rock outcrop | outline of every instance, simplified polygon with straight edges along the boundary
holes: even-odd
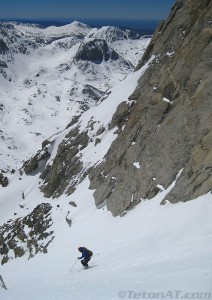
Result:
[[[45,169],[40,176],[44,181],[43,185],[41,189],[44,193],[45,197],[58,197],[65,192],[69,195],[75,190],[75,187],[87,174],[82,172],[83,168],[83,163],[81,162],[79,152],[88,145],[89,138],[86,131],[80,133],[77,127],[70,130],[70,132],[68,133],[60,144],[57,150],[57,153],[53,161],[53,163],[49,163]]]
[[[109,59],[113,60],[117,60],[119,57],[118,53],[108,46],[105,40],[95,39],[94,39],[80,45],[79,49],[75,57],[76,60],[90,61],[94,63],[100,63],[103,61],[108,61]]]
[[[53,232],[50,228],[52,224],[51,212],[52,206],[47,203],[42,203],[36,207],[33,211],[23,218],[19,218],[15,220],[10,220],[4,224],[0,228],[0,254],[2,257],[1,264],[7,263],[9,259],[23,256],[24,254],[28,253],[29,258],[33,257],[36,253],[40,252],[47,253],[47,248],[54,238]]]
[[[45,139],[42,146],[43,146],[42,150],[39,150],[34,156],[24,163],[23,168],[26,174],[29,174],[39,169],[39,171],[43,171],[42,170],[45,166],[46,162],[50,156],[50,152],[49,154],[47,145],[51,144],[46,140]],[[47,144],[46,143],[47,141]]]
[[[95,31],[88,35],[89,38],[102,39],[106,40],[108,42],[113,42],[118,40],[122,40],[130,38],[131,39],[137,39],[139,38],[139,34],[131,30],[126,30],[124,31],[119,28],[112,26],[104,26],[100,29]]]
[[[139,81],[136,89],[129,99],[136,104],[127,112],[123,109],[123,105],[119,106],[114,118],[114,126],[118,126],[117,122],[126,125],[113,143],[105,158],[104,162],[90,172],[91,188],[95,190],[94,195],[97,206],[105,203],[114,216],[118,215],[129,209],[144,199],[150,199],[161,191],[161,186],[165,189],[176,179],[175,185],[163,201],[168,200],[173,203],[191,200],[212,190],[212,97],[211,93],[212,67],[212,62],[211,58],[212,48],[211,38],[212,34],[211,22],[212,4],[211,0],[177,0],[167,20],[161,23],[154,35],[144,55],[138,65],[137,70],[152,58],[151,64]],[[118,118],[119,115],[123,115],[123,119]]]
[[[0,54],[4,54],[8,52],[9,50],[9,49],[3,39],[0,39]]]
[[[9,181],[7,177],[5,176],[5,172],[2,170],[0,170],[0,185],[3,187],[7,187],[9,183]]]

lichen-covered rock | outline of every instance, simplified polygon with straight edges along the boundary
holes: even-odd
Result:
[[[54,238],[53,233],[50,229],[52,223],[51,212],[52,206],[47,203],[42,203],[36,207],[33,211],[23,218],[19,218],[13,221],[11,220],[1,226],[0,227],[0,255],[2,256],[1,263],[3,264],[9,261],[9,259],[23,256],[24,254],[28,254],[29,258],[33,257],[36,253],[41,252],[46,253],[48,246]],[[10,254],[12,249],[13,255]]]
[[[112,144],[102,164],[92,170],[89,176],[91,181],[91,188],[95,190],[94,195],[97,206],[106,202],[108,208],[114,216],[119,215],[124,211],[131,208],[145,198],[150,199],[160,192],[159,186],[166,188],[177,178],[175,186],[165,198],[171,202],[188,201],[212,190],[212,160],[211,148],[212,116],[211,86],[212,76],[211,70],[212,62],[211,58],[212,48],[211,35],[212,31],[211,26],[212,2],[207,0],[189,0],[185,1],[177,0],[168,19],[159,26],[154,36],[137,68],[141,68],[151,57],[151,64],[139,81],[136,90],[130,97],[135,104],[128,114],[125,105],[119,105],[110,125],[126,124],[116,140]],[[139,164],[139,169],[135,166]]]

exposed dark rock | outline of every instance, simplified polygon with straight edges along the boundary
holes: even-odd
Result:
[[[7,63],[1,60],[0,61],[0,67],[3,68],[8,68],[7,64],[5,64]]]
[[[90,98],[96,101],[97,102],[103,95],[105,93],[92,86],[87,84],[88,85],[85,85],[82,91],[82,93],[86,95]]]
[[[168,19],[159,26],[155,33],[151,42],[137,68],[141,68],[152,56],[153,59],[148,69],[140,79],[137,88],[129,99],[137,101],[128,113],[126,103],[119,106],[113,117],[110,127],[126,125],[112,145],[105,157],[104,162],[91,171],[89,176],[91,181],[91,188],[95,189],[94,196],[97,207],[104,202],[115,217],[133,206],[132,203],[138,203],[143,199],[150,199],[160,192],[159,184],[166,188],[176,179],[176,185],[165,198],[171,202],[187,201],[209,192],[212,188],[212,164],[211,143],[212,137],[211,92],[212,66],[211,55],[212,51],[211,34],[211,16],[212,12],[211,1],[203,0],[204,1],[190,0],[184,1],[178,0],[174,6]],[[139,162],[141,167],[139,169],[134,166],[134,162]]]
[[[3,39],[1,37],[0,42],[0,54],[4,54],[8,52],[9,50],[9,49]]]
[[[77,207],[77,205],[74,201],[70,201],[69,204],[74,207]]]
[[[42,144],[42,149],[51,144],[51,142],[47,139],[43,141]]]
[[[97,131],[96,134],[97,136],[102,134],[105,130],[105,127],[101,126]]]
[[[1,264],[7,263],[10,258],[15,258],[23,256],[26,253],[28,253],[29,257],[33,257],[36,253],[41,252],[46,253],[48,245],[54,239],[53,232],[49,230],[52,224],[51,213],[52,208],[50,204],[46,203],[42,203],[35,208],[30,214],[23,218],[19,218],[13,221],[11,220],[1,226],[0,227],[0,253],[2,256]],[[11,249],[15,255],[12,257],[9,253]]]
[[[50,156],[50,152],[49,154],[47,147],[45,146],[49,144],[47,141],[44,141],[44,145],[45,145],[43,149],[37,152],[37,154],[24,163],[23,168],[26,174],[29,174],[34,171],[38,169],[39,168],[37,167],[44,168],[45,165]]]
[[[66,129],[72,126],[77,123],[80,117],[80,115],[76,116],[74,116],[71,121],[66,127]]]
[[[116,112],[114,114],[112,118],[112,120],[108,127],[108,129],[111,129],[115,127],[116,125],[118,128],[122,128],[123,125],[126,124],[128,118],[131,112],[132,108],[134,104],[134,102],[130,103],[129,103],[124,102],[120,103],[118,107]]]
[[[0,67],[0,74],[2,74],[2,76],[6,79],[7,78],[7,74],[4,69],[5,68]]]
[[[101,142],[101,139],[100,138],[96,138],[95,142],[95,146]]]
[[[3,187],[7,187],[9,183],[9,181],[7,177],[5,176],[3,171],[1,169],[0,171],[0,185]]]
[[[59,146],[57,152],[56,156],[52,164],[45,169],[41,176],[44,181],[43,185],[41,189],[44,193],[45,197],[59,197],[62,193],[66,191],[69,196],[75,189],[76,184],[80,182],[86,175],[86,173],[82,173],[80,177],[79,175],[83,167],[83,165],[78,156],[78,152],[87,146],[89,139],[87,132],[83,132],[79,133],[79,128],[71,129]]]
[[[101,63],[102,61],[115,60],[119,59],[119,56],[117,52],[116,52],[107,45],[106,41],[98,39],[94,39],[96,40],[89,41],[86,43],[84,43],[80,46],[78,51],[75,57],[76,60],[90,61],[94,63]]]

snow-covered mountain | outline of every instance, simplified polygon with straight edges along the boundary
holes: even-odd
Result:
[[[124,55],[130,44],[143,43],[143,39],[125,38],[127,34],[111,28],[89,29],[80,41],[68,47],[69,36],[65,36],[65,47],[59,48],[57,39],[25,54],[7,53],[5,45],[1,43],[5,59],[2,63],[19,70],[26,82],[19,81],[16,72],[10,80],[5,76],[2,80],[6,92],[15,97],[14,87],[21,87],[17,103],[23,108],[22,98],[31,97],[29,106],[37,109],[34,119],[33,114],[27,119],[33,123],[18,128],[19,120],[14,106],[8,101],[7,122],[16,117],[17,132],[21,135],[12,141],[26,143],[24,128],[39,128],[38,141],[32,139],[28,141],[35,150],[18,171],[8,172],[0,174],[0,239],[1,273],[8,290],[4,290],[0,279],[0,297],[7,300],[20,299],[44,300],[75,299],[140,299],[144,298],[169,299],[179,298],[210,299],[212,295],[211,287],[212,275],[211,253],[212,241],[211,218],[211,177],[211,103],[211,51],[212,47],[210,31],[212,6],[211,1],[177,0],[167,20],[160,24],[134,71],[129,71],[134,62]],[[94,268],[83,270],[78,258],[78,246],[85,246],[95,253],[89,263]],[[76,99],[67,112],[66,91]],[[13,152],[19,163],[24,151],[23,145]],[[17,56],[24,58],[22,62],[27,71],[25,77]],[[5,164],[12,166],[11,157],[7,157],[5,148]],[[52,112],[59,111],[58,115],[46,116],[52,108]],[[13,139],[16,127],[11,125]],[[39,112],[43,112],[43,118],[37,119]],[[110,38],[113,31],[116,39]],[[36,89],[39,84],[41,95]],[[39,150],[35,149],[42,140]]]
[[[43,140],[63,129],[71,121],[73,116],[78,116],[84,111],[96,105],[98,101],[108,89],[115,85],[131,72],[151,39],[140,37],[114,27],[92,28],[79,22],[75,21],[68,25],[57,27],[53,26],[45,28],[41,28],[35,25],[7,22],[0,22],[0,88],[1,106],[0,110],[1,118],[1,170],[20,168],[22,161],[30,157],[40,146]],[[114,31],[114,39],[109,41],[107,37],[111,36]]]

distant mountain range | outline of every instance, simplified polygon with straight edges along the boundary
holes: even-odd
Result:
[[[1,130],[0,134],[1,156],[2,161],[0,169],[4,169],[20,167],[20,162],[26,159],[38,149],[43,140],[63,129],[71,120],[73,116],[78,116],[84,111],[97,104],[99,99],[104,95],[106,91],[115,85],[133,71],[141,55],[151,39],[146,36],[142,37],[134,31],[128,29],[122,31],[119,27],[107,26],[93,28],[81,22],[75,21],[70,24],[59,26],[42,27],[34,24],[15,22],[0,22],[0,60]]]
[[[113,26],[118,27],[122,29],[132,29],[138,33],[142,35],[152,35],[157,27],[161,21],[162,20],[125,20],[103,19],[81,19],[77,21],[79,21],[88,25],[92,27],[97,27],[99,28],[103,26]],[[14,19],[12,20],[0,19],[0,21],[6,21],[8,22],[13,21],[23,23],[33,24],[37,24],[40,26],[44,28],[51,26],[63,26],[69,24],[75,20],[40,20],[32,19],[34,20],[26,19]]]

